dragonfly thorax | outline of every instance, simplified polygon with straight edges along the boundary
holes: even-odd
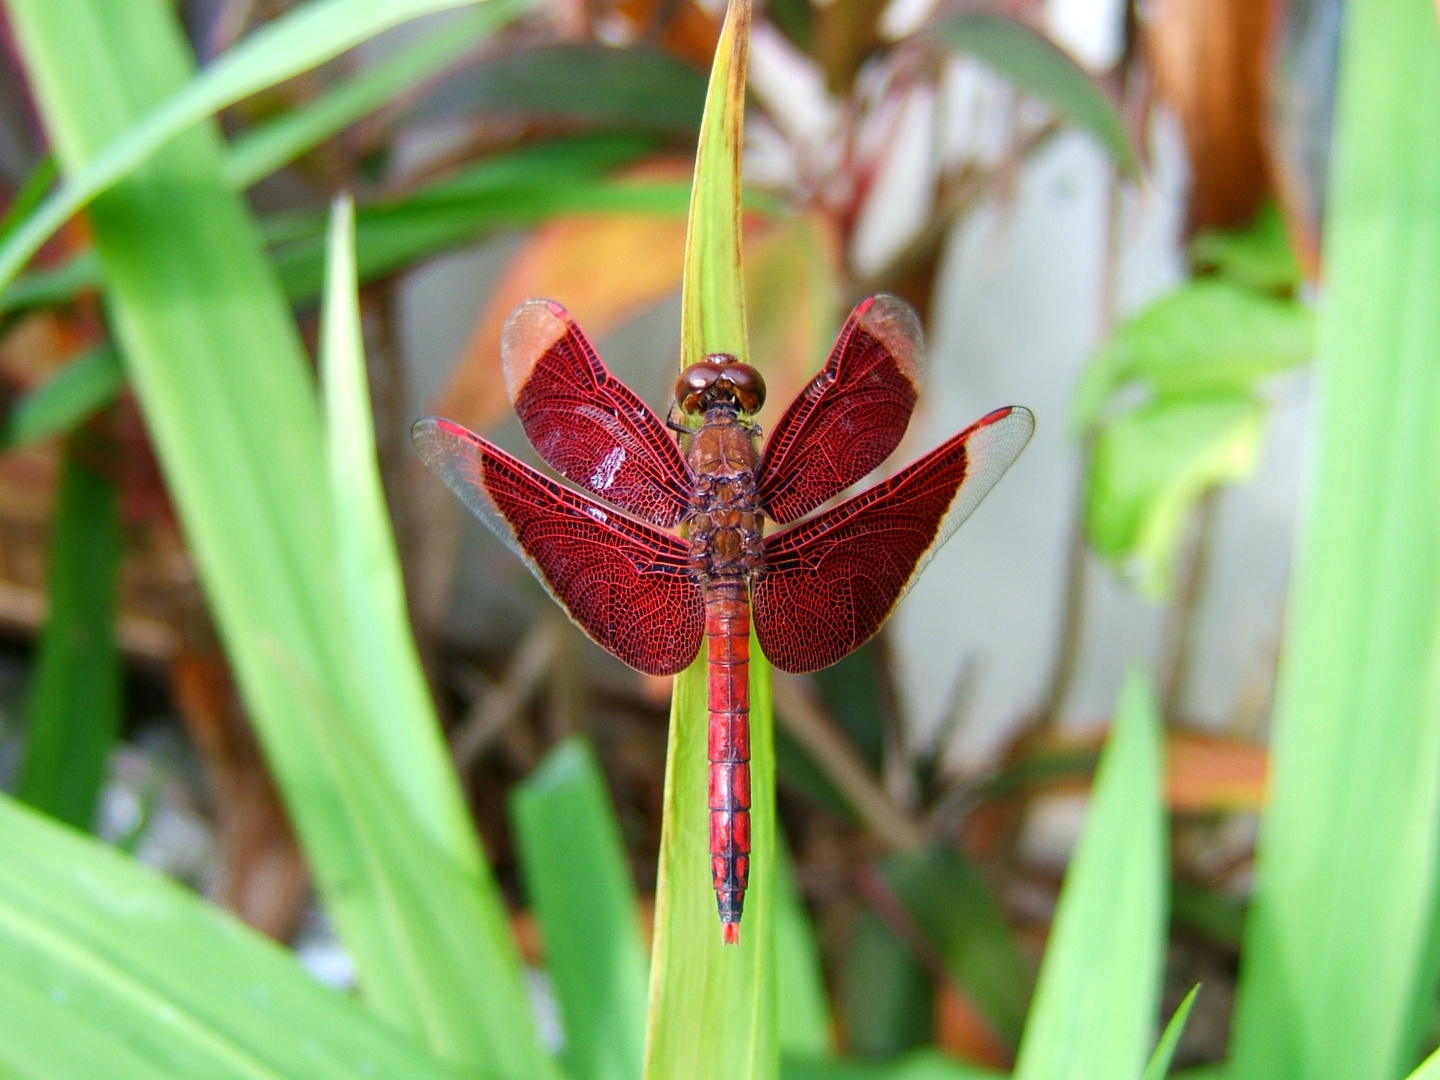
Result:
[[[689,542],[693,569],[703,578],[753,576],[762,566],[763,515],[759,507],[756,479],[759,458],[750,429],[739,421],[733,410],[722,405],[708,409],[704,425],[691,438],[687,456],[695,480],[690,509],[680,526]]]

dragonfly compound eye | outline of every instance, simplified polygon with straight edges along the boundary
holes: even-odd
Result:
[[[734,404],[740,412],[752,414],[758,410],[765,400],[765,383],[757,370],[727,354],[712,354],[703,361],[684,370],[676,384],[675,398],[683,412],[693,414],[702,412],[714,403],[727,401]]]
[[[681,410],[688,414],[701,413],[713,398],[713,392],[722,374],[722,365],[706,361],[692,365],[683,371],[677,381],[675,389],[675,398]]]
[[[733,397],[742,413],[752,414],[758,411],[765,401],[766,390],[763,378],[756,369],[747,364],[732,361],[722,369],[721,383],[729,383],[732,388]]]

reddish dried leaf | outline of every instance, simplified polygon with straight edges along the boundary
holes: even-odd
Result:
[[[508,416],[509,406],[501,370],[500,339],[506,320],[521,303],[535,297],[561,301],[581,326],[596,340],[674,291],[680,285],[686,229],[683,219],[645,215],[609,215],[556,220],[540,228],[511,262],[480,317],[467,346],[435,408],[437,412],[474,429],[484,430]]]
[[[1187,222],[1188,233],[1208,228],[1235,228],[1249,223],[1272,187],[1266,149],[1267,51],[1272,29],[1272,4],[1241,0],[1161,0],[1146,8],[1145,37],[1160,95],[1178,111],[1189,151],[1193,179]]]

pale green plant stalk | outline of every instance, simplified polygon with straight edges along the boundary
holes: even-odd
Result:
[[[646,1080],[766,1080],[778,1074],[777,1007],[773,966],[774,768],[769,668],[751,634],[752,861],[739,945],[723,946],[711,879],[708,839],[707,679],[705,654],[676,679],[670,721],[645,1067]],[[731,0],[714,60],[699,144],[689,220],[682,300],[682,367],[718,351],[747,357],[741,266],[740,187],[745,79],[750,17],[749,0]]]

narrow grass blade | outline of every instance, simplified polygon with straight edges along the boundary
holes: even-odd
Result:
[[[560,1005],[565,1041],[563,1061],[570,1076],[590,1080],[639,1080],[643,1067],[647,972],[635,892],[617,821],[601,772],[587,743],[574,737],[560,744],[517,790],[511,802],[526,889],[539,922],[545,960]]]
[[[1130,178],[1139,175],[1139,157],[1116,107],[1090,76],[1065,51],[1043,35],[1016,19],[984,12],[969,12],[945,18],[922,33],[951,50],[976,57],[1022,91],[1042,100],[1068,122],[1094,136]]]
[[[821,967],[818,945],[795,878],[794,869],[783,831],[776,829],[774,914],[779,1048],[782,1055],[802,1057],[823,1057],[833,1053],[832,1022]]]
[[[750,650],[752,849],[749,884],[739,945],[723,946],[711,881],[708,836],[707,678],[704,654],[676,679],[670,722],[646,1053],[646,1080],[769,1080],[778,1074],[773,919],[775,836],[773,730],[769,668],[752,633]],[[715,55],[700,136],[688,227],[682,294],[681,364],[693,363],[712,351],[746,356],[740,225],[742,131],[750,0],[731,0]]]
[[[319,65],[383,31],[422,15],[462,6],[474,0],[310,0],[261,27],[184,86],[126,128],[115,129],[124,133],[91,154],[83,171],[71,173],[60,189],[47,199],[0,246],[0,292],[65,221],[183,131],[237,101]]]
[[[655,48],[637,44],[621,48],[595,43],[578,43],[509,50],[486,58],[456,77],[447,88],[450,97],[461,104],[466,114],[499,114],[525,123],[550,122],[592,130],[624,131],[693,138],[701,122],[706,90],[705,76],[688,63]]]
[[[313,100],[239,136],[233,143],[226,161],[226,176],[239,191],[247,188],[413,88],[438,76],[447,66],[475,48],[501,26],[529,7],[533,0],[489,0],[459,18],[450,21],[321,93]]]
[[[1407,1077],[1407,1080],[1440,1080],[1440,1049],[1433,1053]]]
[[[1260,834],[1256,886],[1246,927],[1230,1074],[1241,1080],[1387,1080],[1408,1070],[1418,1047],[1421,1011],[1432,1011],[1437,970],[1437,811],[1440,807],[1440,449],[1435,422],[1440,406],[1440,194],[1440,27],[1430,0],[1365,1],[1347,6],[1325,234],[1326,283],[1320,313],[1313,436],[1274,720],[1271,793]]]
[[[1182,1036],[1195,1000],[1201,988],[1197,985],[1186,995],[1168,1023],[1142,1075],[1142,1080],[1166,1080],[1174,1053]]]
[[[15,448],[74,428],[112,402],[123,387],[125,376],[119,353],[107,343],[90,350],[75,359],[45,382],[19,399],[0,428],[0,449]]]
[[[69,440],[61,478],[59,504],[53,526],[47,582],[48,610],[26,708],[27,732],[16,792],[23,801],[80,829],[93,829],[100,794],[107,776],[110,752],[120,726],[122,666],[114,633],[121,545],[118,499],[114,481],[105,471],[110,456],[100,437],[81,432]]]
[[[355,274],[353,204],[343,197],[333,207],[328,256],[328,280],[322,315],[320,359],[324,390],[329,487],[337,528],[341,580],[360,657],[354,676],[371,707],[352,721],[371,720],[369,740],[389,767],[418,790],[427,792],[444,848],[460,851],[473,847],[473,830],[444,745],[438,738],[414,738],[415,727],[438,732],[439,722],[410,628],[403,578],[377,461]],[[396,723],[396,717],[412,717],[412,724]]]
[[[440,734],[422,710],[385,713],[388,703],[371,697],[359,671],[364,659],[341,573],[342,551],[330,492],[320,408],[301,343],[252,221],[221,173],[221,144],[213,123],[186,132],[93,204],[90,216],[114,328],[244,696],[327,906],[358,965],[363,993],[380,1014],[449,1061],[484,1068],[498,1078],[544,1078],[554,1069],[539,1043],[500,901],[472,834],[456,821],[456,779],[421,764],[445,756]],[[77,173],[150,107],[184,86],[193,65],[173,8],[160,3],[113,5],[106,0],[11,0],[8,9],[50,138],[67,173]],[[390,736],[433,746],[388,757],[377,734],[385,724],[407,734]]]
[[[54,156],[47,153],[31,171],[6,207],[0,219],[0,239],[7,237],[40,203],[58,176],[58,168]]]
[[[320,985],[281,948],[188,891],[123,857],[0,796],[0,1075],[35,1080],[368,1080],[378,1077],[439,1080],[455,1077],[364,1009]]]
[[[731,0],[712,68],[697,152],[695,179],[692,190],[682,291],[681,368],[700,361],[708,353],[730,353],[745,362],[748,352],[741,259],[741,186],[744,108],[750,21],[750,0]]]
[[[1123,1080],[1142,1075],[1158,1013],[1166,928],[1168,849],[1161,786],[1162,763],[1159,724],[1148,680],[1136,669],[1128,674],[1117,705],[1111,735],[1097,772],[1084,831],[1066,875],[1016,1064],[1015,1080]]]

